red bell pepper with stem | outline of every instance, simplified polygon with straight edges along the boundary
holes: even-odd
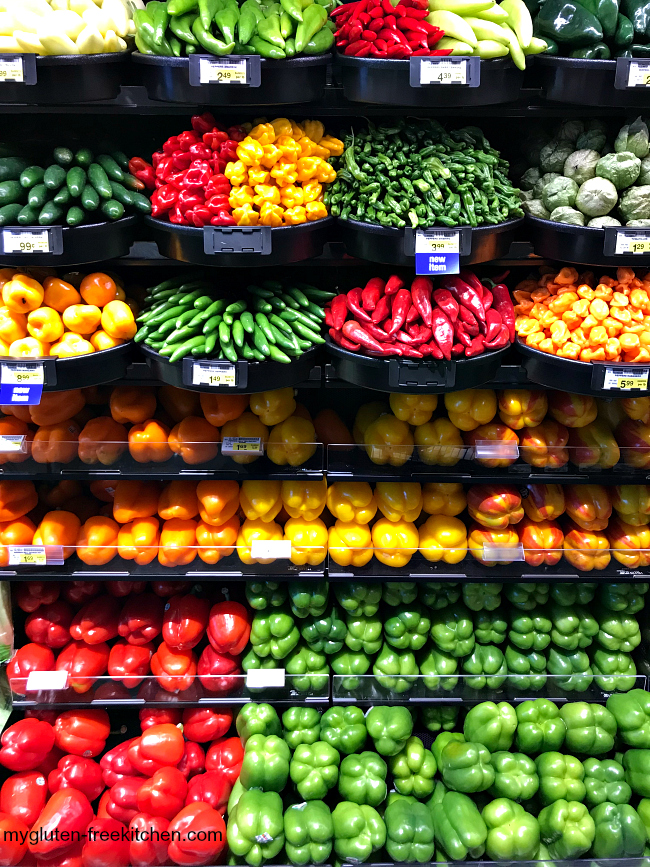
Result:
[[[154,644],[136,645],[129,644],[125,639],[120,639],[111,647],[108,662],[108,675],[130,689],[139,686],[143,680],[151,671],[150,663],[154,650]]]
[[[98,677],[106,674],[110,652],[108,644],[104,643],[91,645],[83,641],[71,641],[59,654],[56,661],[56,671],[68,671],[68,684],[77,693],[87,692],[93,685]]]
[[[180,710],[176,708],[146,708],[139,711],[139,720],[142,733],[151,726],[165,724],[178,725],[182,719],[182,714]]]
[[[239,776],[244,756],[244,748],[238,736],[216,740],[212,743],[206,755],[206,770],[220,772],[233,786]]]
[[[69,628],[73,617],[73,611],[69,604],[62,599],[58,600],[48,605],[42,605],[35,611],[29,614],[25,622],[25,632],[30,641],[45,645],[51,648],[57,649],[65,646],[71,639]]]
[[[11,775],[4,782],[0,790],[0,812],[20,820],[30,827],[36,822],[44,807],[48,796],[48,789],[47,782],[43,774],[38,770],[19,772]]]
[[[23,821],[18,818],[5,813],[0,813],[0,837],[3,841],[0,856],[0,863],[5,867],[14,867],[14,865],[31,863],[29,854],[26,855],[27,849],[27,840],[29,836],[29,828]]]
[[[105,785],[102,776],[102,770],[100,765],[91,759],[82,756],[68,755],[59,760],[57,768],[48,775],[48,787],[51,794],[63,788],[74,788],[84,793],[90,802],[94,801],[103,792]]]
[[[70,626],[70,634],[73,639],[93,645],[111,640],[118,635],[118,625],[121,606],[117,599],[112,597],[101,596],[89,601],[74,617]]]
[[[219,856],[226,846],[226,828],[221,814],[205,803],[196,802],[184,807],[170,823],[169,828],[171,839],[168,850],[169,857],[176,863],[186,865],[197,865],[217,863]]]
[[[232,709],[228,708],[213,710],[209,708],[192,708],[184,710],[182,715],[183,733],[186,739],[199,743],[205,743],[225,736],[232,726],[233,718]]]
[[[200,598],[192,594],[181,596],[176,596],[170,599],[164,611],[162,634],[165,643],[171,648],[178,650],[190,650],[198,644],[203,636],[207,627],[210,609],[210,604],[208,600]]]
[[[205,689],[214,694],[226,694],[233,691],[241,682],[240,676],[242,672],[238,657],[234,657],[229,654],[221,654],[211,646],[207,646],[202,653],[197,668],[197,674],[202,685]]]
[[[27,613],[33,612],[41,605],[47,605],[53,603],[58,599],[60,590],[58,582],[43,582],[31,581],[29,582],[18,582],[13,589],[12,594],[14,600],[20,609]]]
[[[54,746],[55,740],[55,733],[53,727],[47,722],[31,718],[18,721],[4,731],[0,740],[0,764],[12,771],[25,771],[32,770],[38,767]]]
[[[53,864],[70,852],[93,819],[93,809],[85,794],[73,788],[64,788],[52,795],[34,826],[30,835],[29,850],[41,860]]]
[[[164,603],[160,597],[152,593],[145,593],[129,597],[122,608],[118,623],[118,634],[124,638],[132,645],[144,645],[151,641],[159,635],[162,629],[164,609]]]
[[[151,659],[151,670],[160,686],[168,692],[177,692],[189,689],[194,681],[197,671],[197,664],[196,657],[192,650],[182,650],[170,647],[163,640]]]
[[[133,738],[121,743],[103,755],[100,760],[100,766],[102,770],[102,777],[105,785],[110,787],[119,779],[124,776],[136,776],[138,772],[131,762],[128,756],[128,751],[135,738]]]
[[[207,803],[223,816],[226,812],[228,800],[232,789],[232,783],[222,774],[217,771],[208,771],[189,780],[186,798],[186,805],[197,801]]]
[[[22,695],[26,693],[27,680],[31,671],[53,671],[55,663],[54,654],[50,647],[35,643],[28,643],[17,650],[14,656],[7,665],[6,671],[10,686],[13,692]]]
[[[101,818],[92,820],[87,830],[87,840],[83,843],[82,854],[83,867],[123,867],[128,864],[129,854],[129,841],[126,824],[112,818]]]
[[[202,747],[198,743],[190,741],[185,741],[183,756],[178,764],[178,768],[187,780],[201,774],[205,771],[205,753]]]
[[[226,601],[215,604],[210,610],[207,628],[207,637],[213,649],[219,653],[235,655],[241,654],[248,643],[251,627],[251,618],[249,610],[240,603],[232,601]]]
[[[126,776],[119,779],[109,790],[108,797],[103,805],[108,816],[126,824],[138,813],[137,799],[138,793],[146,778],[141,776]]]
[[[94,757],[98,755],[104,750],[106,741],[110,733],[110,721],[106,711],[98,709],[65,710],[57,718],[54,728],[55,742],[58,747],[73,755],[88,757]]]
[[[168,864],[167,850],[168,846],[166,834],[170,822],[162,817],[154,817],[143,813],[139,813],[131,819],[129,826],[130,837],[128,862],[134,867],[158,867]]]
[[[187,792],[187,781],[181,772],[176,767],[164,767],[159,770],[148,780],[143,783],[137,794],[137,803],[139,811],[152,816],[161,816],[170,820],[183,808]]]

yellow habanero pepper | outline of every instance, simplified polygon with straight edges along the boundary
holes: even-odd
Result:
[[[303,205],[304,199],[304,195],[303,188],[294,185],[290,185],[285,187],[281,188],[281,203],[286,209],[290,209],[299,206]]]
[[[44,288],[39,282],[23,274],[17,274],[2,287],[2,301],[12,311],[18,313],[27,313],[41,306],[44,296]]]
[[[378,508],[386,519],[394,523],[403,520],[414,522],[420,515],[423,503],[422,489],[420,483],[384,482],[378,482],[375,487],[375,497]]]
[[[460,514],[465,510],[467,503],[465,494],[461,483],[426,483],[423,487],[423,511],[430,515],[442,515],[452,517]]]
[[[328,214],[326,206],[321,202],[308,202],[305,207],[308,221],[314,221],[325,218]]]
[[[35,358],[50,356],[50,344],[39,340],[33,337],[25,337],[11,343],[9,347],[9,356],[17,358]]]
[[[46,307],[42,307],[32,311],[28,314],[27,321],[27,330],[31,336],[43,342],[52,343],[60,339],[64,332],[64,326],[59,313],[55,310]]]
[[[238,418],[227,421],[223,426],[221,430],[221,440],[227,437],[260,438],[263,448],[268,440],[269,431],[267,427],[262,423],[258,417],[249,412],[244,412]],[[258,459],[260,455],[241,451],[230,455],[232,460],[241,465],[249,464]]]
[[[369,425],[382,415],[389,412],[389,405],[381,401],[374,401],[367,404],[362,404],[357,412],[353,427],[353,434],[354,442],[359,445],[363,445],[365,432]]]
[[[364,442],[368,456],[373,463],[380,465],[389,464],[396,467],[404,465],[412,455],[414,444],[413,436],[408,425],[391,414],[384,414],[369,424],[365,431]]]
[[[296,141],[304,136],[304,130],[301,124],[292,119],[289,119],[290,124],[291,122],[292,130],[291,135]],[[309,5],[308,0],[306,0],[305,5]]]
[[[374,517],[377,511],[377,505],[375,497],[369,483],[365,482],[336,482],[327,489],[327,507],[331,514],[339,521],[346,523],[368,524]]]
[[[11,343],[27,336],[27,319],[25,315],[11,310],[6,305],[0,308],[0,337],[7,343]]]
[[[334,526],[329,529],[328,548],[331,559],[340,566],[364,566],[372,559],[373,553],[372,537],[369,525],[352,522],[337,520]]]
[[[253,138],[249,136],[237,145],[236,152],[239,160],[247,166],[258,166],[264,154],[263,146]]]
[[[258,416],[265,425],[271,426],[276,425],[288,418],[293,414],[296,408],[296,403],[294,397],[294,390],[291,386],[285,388],[251,394],[249,402],[251,412]]]
[[[254,191],[252,187],[248,185],[242,185],[231,190],[229,197],[229,203],[232,208],[238,208],[247,205],[253,206],[254,196]]]
[[[240,493],[240,505],[247,519],[252,520],[259,520],[265,523],[273,521],[282,508],[281,484],[280,480],[251,480],[247,479],[242,482]]]
[[[419,530],[419,547],[422,554],[429,562],[443,562],[451,564],[456,564],[462,561],[467,553],[467,531],[464,523],[459,518],[436,515],[428,518]]]
[[[305,135],[315,143],[319,143],[324,135],[325,129],[323,123],[318,120],[304,120],[301,125],[304,131]]]
[[[285,210],[284,217],[285,223],[289,225],[298,225],[307,221],[307,216],[306,209],[301,206],[296,206]]]
[[[319,165],[322,161],[321,158],[308,156],[306,157],[302,156],[296,163],[297,173],[297,179],[302,182],[315,178],[319,169]]]
[[[316,179],[321,183],[331,183],[336,180],[337,174],[336,170],[328,163],[324,159],[320,159],[315,175]]]
[[[416,427],[414,437],[420,459],[427,465],[454,466],[463,456],[464,444],[459,430],[449,419],[441,417]]]
[[[288,161],[290,163],[295,164],[301,155],[301,149],[299,144],[289,135],[280,135],[276,141],[275,144],[282,152],[284,160]]]
[[[283,481],[281,487],[281,496],[284,507],[291,518],[302,518],[308,521],[312,521],[321,515],[325,507],[327,495],[327,482],[323,479],[310,481]]]
[[[317,565],[323,562],[327,554],[328,532],[324,522],[318,518],[310,521],[300,517],[292,517],[285,523],[284,532],[284,538],[292,541],[291,562],[297,565]]]
[[[281,540],[283,537],[283,531],[279,524],[272,521],[266,522],[259,520],[250,520],[246,519],[241,527],[237,539],[237,552],[240,559],[243,563],[249,565],[254,563],[267,564],[274,562],[276,558],[259,558],[253,559],[251,555],[251,543],[255,540],[269,541],[272,540]]]
[[[240,159],[227,164],[224,170],[225,177],[230,181],[232,186],[240,186],[248,184],[248,174],[247,167]]]
[[[282,466],[284,465],[299,466],[307,462],[316,453],[315,432],[313,424],[308,420],[298,416],[292,416],[271,429],[267,449],[267,455],[274,464]]]
[[[263,203],[279,204],[281,200],[279,188],[277,186],[268,184],[261,184],[255,186],[254,204],[260,207]]]
[[[269,169],[270,169],[282,158],[283,154],[281,150],[274,144],[268,144],[263,146],[264,155],[261,160],[261,165]]]
[[[385,518],[380,518],[372,528],[372,538],[374,549],[374,553],[378,560],[385,565],[397,568],[403,568],[409,563],[413,555],[417,551],[419,544],[419,537],[417,529],[412,522],[404,521],[392,522]]]
[[[497,401],[495,392],[490,389],[467,389],[462,391],[447,393],[444,397],[444,402],[451,421],[456,427],[463,431],[471,431],[482,425],[490,422],[495,417],[497,410]]]
[[[327,148],[331,156],[339,156],[343,154],[344,148],[344,143],[339,139],[329,135],[322,137],[319,143],[321,147]]]
[[[298,175],[295,162],[290,162],[283,158],[274,165],[270,172],[271,176],[279,187],[287,187],[292,186],[296,183]]]
[[[276,132],[271,123],[259,123],[252,128],[249,134],[249,137],[259,142],[262,146],[274,143],[276,136]]]
[[[244,226],[254,226],[258,224],[259,220],[259,213],[253,209],[250,204],[246,204],[234,209],[232,213],[237,225]]]
[[[316,202],[322,194],[323,190],[322,186],[318,181],[312,180],[304,183],[302,188],[304,203]]]
[[[330,154],[328,149],[316,143],[312,140],[307,137],[307,140],[309,144],[309,156],[319,157],[325,160],[329,158]]]
[[[292,125],[291,121],[283,117],[281,118],[277,118],[270,122],[274,130],[276,137],[287,136],[291,136],[292,130]]]
[[[412,425],[421,425],[429,421],[437,406],[437,395],[415,395],[399,393],[391,393],[389,397],[390,406],[393,413],[397,418]]]
[[[281,226],[283,221],[284,210],[281,206],[267,202],[265,202],[261,205],[260,212],[260,220],[262,225],[273,227]]]
[[[254,186],[268,183],[270,178],[270,174],[268,170],[263,168],[251,166],[248,173],[248,185]]]

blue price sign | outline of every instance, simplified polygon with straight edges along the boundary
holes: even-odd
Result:
[[[9,405],[36,405],[40,403],[44,380],[44,372],[43,365],[39,363],[34,364],[24,363],[3,363],[0,370],[0,404]]]
[[[417,275],[431,275],[458,274],[460,269],[460,233],[456,230],[429,229],[416,231],[415,238],[415,263]]]

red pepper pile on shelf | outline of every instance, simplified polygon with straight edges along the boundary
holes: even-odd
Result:
[[[451,54],[451,49],[442,50],[434,48],[444,35],[444,31],[430,24],[425,20],[429,12],[427,0],[400,0],[395,5],[389,0],[359,0],[342,6],[330,13],[337,26],[335,37],[338,50],[348,56],[404,59],[413,56],[445,56]]]
[[[446,276],[441,281],[440,287],[434,290],[432,280],[427,277],[416,277],[408,290],[400,277],[393,275],[385,282],[380,278],[371,278],[364,289],[357,287],[332,299],[326,307],[326,321],[331,339],[344,349],[355,352],[363,349],[367,355],[378,357],[396,356],[419,359],[429,357],[439,360],[474,356],[503,347],[514,340],[514,308],[507,289],[503,284],[497,284],[490,290],[471,272],[463,270],[459,276]]]

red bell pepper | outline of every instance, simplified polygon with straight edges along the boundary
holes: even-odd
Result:
[[[197,645],[203,636],[208,625],[210,610],[210,604],[208,600],[200,598],[192,594],[172,597],[165,608],[162,629],[162,635],[165,643],[171,648],[179,650],[190,650]]]
[[[182,733],[176,726],[169,724],[163,724],[148,728],[140,737],[138,749],[143,758],[157,763],[161,766],[177,765],[183,756],[184,748],[184,741]]]
[[[114,679],[124,684],[126,688],[134,688],[140,685],[146,675],[150,674],[150,661],[154,651],[154,644],[136,645],[128,644],[125,639],[120,639],[111,647],[108,662],[108,674]]]
[[[143,732],[148,728],[154,725],[169,724],[176,726],[181,723],[182,717],[181,711],[176,708],[147,708],[139,711],[139,718],[141,731]]]
[[[105,586],[108,593],[112,596],[119,598],[125,597],[132,594],[140,594],[144,592],[146,588],[146,582],[142,581],[108,581]]]
[[[134,867],[159,867],[168,863],[167,849],[168,845],[168,837],[161,837],[168,831],[169,821],[161,817],[153,817],[139,812],[131,821],[129,827],[130,834],[129,857],[129,863]]]
[[[211,646],[207,646],[202,653],[197,668],[198,677],[203,687],[213,694],[226,694],[237,688],[241,681],[239,676],[242,672],[239,663],[239,659],[228,654],[220,654]]]
[[[93,809],[85,794],[73,788],[64,788],[53,794],[32,829],[29,845],[29,849],[32,854],[51,864],[58,862],[61,857],[68,854],[75,845],[74,841],[78,841],[93,818]]]
[[[93,685],[98,677],[104,675],[107,671],[110,650],[108,644],[104,643],[91,645],[83,641],[72,641],[60,652],[56,662],[56,671],[64,670],[68,672],[68,677],[69,686],[77,693],[87,692]]]
[[[70,626],[70,634],[75,641],[83,641],[91,645],[99,644],[110,640],[118,635],[118,624],[120,609],[120,605],[116,598],[101,596],[90,601],[75,615]]]
[[[137,794],[137,803],[139,811],[152,816],[161,816],[170,820],[177,814],[184,805],[188,787],[187,782],[181,771],[174,767],[164,767],[157,771],[150,779],[143,783]]]
[[[35,643],[28,643],[17,650],[14,656],[7,665],[7,675],[11,689],[17,694],[25,695],[27,679],[31,671],[54,671],[55,661],[54,654],[50,647]]]
[[[140,595],[131,596],[122,607],[118,623],[118,633],[131,645],[144,645],[150,642],[160,634],[162,627],[164,608],[164,604],[160,598],[152,593],[144,593]]]
[[[102,770],[99,764],[91,759],[74,755],[69,755],[61,758],[56,769],[51,772],[48,777],[48,787],[51,794],[63,788],[75,788],[84,793],[91,802],[98,798],[105,788],[105,784],[102,777]]]
[[[222,774],[217,771],[209,771],[201,775],[194,777],[189,781],[186,799],[186,805],[197,801],[207,803],[223,816],[226,812],[228,800],[232,789],[232,783]]]
[[[108,797],[104,803],[104,807],[107,815],[127,825],[139,811],[137,805],[137,795],[146,778],[141,776],[126,776],[120,778],[109,790]]]
[[[106,741],[110,733],[110,721],[106,711],[98,709],[66,710],[58,716],[54,727],[55,741],[57,746],[73,755],[88,757],[94,757],[98,755],[104,750]]]
[[[3,841],[2,848],[2,864],[8,867],[13,867],[13,865],[33,863],[27,850],[27,841],[29,834],[29,827],[20,819],[5,813],[0,813],[0,837]]]
[[[207,708],[194,708],[184,710],[182,715],[183,733],[187,740],[203,743],[225,736],[232,726],[233,718],[232,708],[225,708],[217,711]]]
[[[58,599],[60,590],[58,582],[45,582],[31,581],[29,582],[18,582],[13,589],[12,594],[14,600],[20,609],[27,613],[33,612],[41,605],[48,605],[54,602]]]
[[[233,786],[239,776],[244,756],[244,749],[238,736],[216,740],[212,743],[206,755],[206,771],[216,771],[224,775]]]
[[[82,856],[83,867],[122,867],[129,863],[129,842],[128,829],[124,823],[113,818],[97,818],[90,823],[87,830],[87,840],[83,843]]]
[[[4,731],[0,740],[0,764],[12,771],[24,771],[36,769],[46,757],[53,747],[55,742],[55,733],[53,727],[47,722],[31,718],[27,718],[18,721]]]
[[[207,634],[210,644],[218,653],[236,655],[242,653],[249,640],[251,625],[251,617],[249,609],[237,602],[230,601],[216,603],[210,611],[207,627]]]
[[[63,583],[62,592],[63,598],[68,602],[75,605],[82,605],[99,594],[102,589],[102,583],[98,581],[72,581]]]
[[[36,822],[47,800],[48,790],[46,779],[40,771],[36,770],[18,772],[11,775],[4,782],[0,791],[0,811],[20,820],[30,827]]]
[[[58,761],[66,754],[56,746],[49,752],[35,770],[44,776],[47,781],[50,772],[58,767]]]
[[[162,598],[166,598],[178,595],[182,595],[190,589],[192,583],[185,581],[153,581],[151,584],[151,588],[154,594]]]
[[[177,692],[189,689],[193,682],[197,672],[197,663],[195,654],[190,650],[181,650],[172,648],[163,641],[151,658],[151,670],[160,686],[168,692]]]
[[[202,747],[197,743],[190,741],[185,741],[183,756],[178,764],[178,768],[186,779],[189,780],[198,774],[202,774],[205,770],[205,753]]]
[[[195,802],[183,808],[170,823],[169,828],[171,839],[168,849],[169,857],[176,863],[186,865],[198,865],[215,863],[226,846],[226,828],[221,814],[205,803]]]
[[[102,777],[105,785],[110,787],[122,777],[127,776],[136,776],[138,772],[128,757],[128,751],[135,738],[133,738],[121,743],[103,755],[100,760],[100,766],[102,770]]]
[[[69,629],[73,615],[70,605],[62,599],[58,600],[48,605],[42,605],[35,611],[29,614],[25,622],[25,632],[30,641],[45,645],[51,648],[60,648],[65,646],[71,638]]]
[[[153,165],[149,163],[141,157],[134,157],[129,160],[129,171],[132,176],[141,181],[146,189],[153,190],[155,186],[155,174]]]

